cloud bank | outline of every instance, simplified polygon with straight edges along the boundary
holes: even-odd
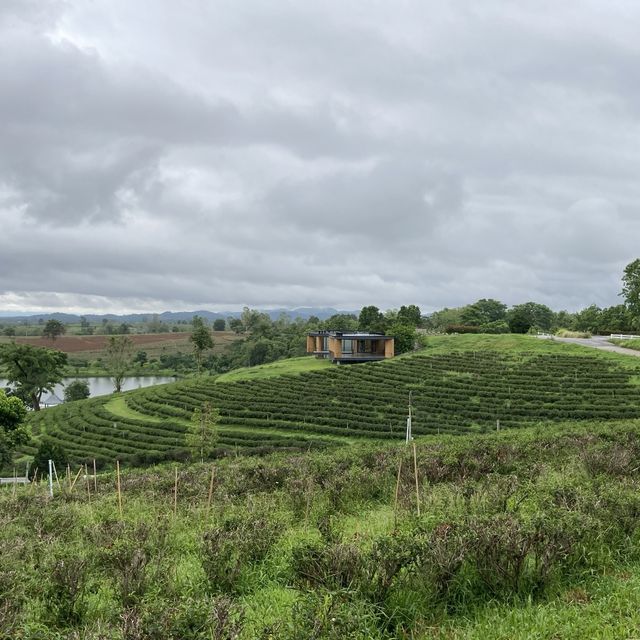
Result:
[[[639,255],[640,92],[633,80],[640,58],[640,46],[634,29],[640,9],[632,2],[569,2],[517,3],[489,0],[471,8],[467,2],[362,3],[358,2],[291,3],[113,0],[48,2],[5,0],[0,13],[0,310],[124,311],[255,306],[329,306],[351,308],[373,303],[385,308],[417,302],[425,311],[493,296],[511,304],[533,299],[559,308],[617,304],[623,266]]]

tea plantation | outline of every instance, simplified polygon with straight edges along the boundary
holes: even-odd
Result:
[[[116,397],[95,399],[68,404],[31,416],[33,433],[47,436],[61,445],[74,462],[94,458],[105,463],[119,458],[135,465],[186,458],[185,433],[194,410],[207,401],[220,411],[219,455],[229,452],[261,453],[276,450],[307,450],[366,440],[386,441],[403,439],[410,391],[413,400],[413,435],[485,433],[501,428],[518,428],[534,424],[596,420],[605,421],[640,417],[640,366],[633,359],[529,338],[461,336],[444,340],[435,338],[429,348],[415,354],[383,362],[351,366],[336,366],[289,375],[227,381],[206,377],[129,392]]]

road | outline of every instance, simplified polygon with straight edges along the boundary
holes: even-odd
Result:
[[[611,344],[606,336],[594,336],[591,338],[564,338],[554,337],[553,339],[556,341],[577,344],[602,350],[612,352],[639,357],[640,357],[640,351],[632,349],[621,347]]]

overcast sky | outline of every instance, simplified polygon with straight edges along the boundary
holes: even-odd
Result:
[[[386,309],[416,302],[426,311],[492,296],[510,304],[533,300],[572,310],[591,304],[618,304],[622,268],[640,254],[640,38],[640,4],[632,1],[399,1],[118,0],[0,0],[0,311],[38,310],[123,312],[254,306],[329,306],[352,309],[371,303]]]

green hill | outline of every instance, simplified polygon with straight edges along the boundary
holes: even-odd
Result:
[[[64,405],[31,416],[33,433],[46,436],[61,444],[74,461],[96,458],[107,463],[118,457],[136,465],[186,457],[185,433],[194,409],[209,401],[221,411],[219,450],[250,453],[334,446],[359,440],[389,441],[403,438],[410,391],[414,410],[413,435],[483,433],[495,430],[499,419],[501,428],[516,428],[541,423],[617,420],[640,417],[640,368],[634,359],[525,336],[457,336],[429,338],[429,347],[417,353],[382,362],[348,366],[330,366],[309,357],[236,372],[219,378],[205,377]]]

